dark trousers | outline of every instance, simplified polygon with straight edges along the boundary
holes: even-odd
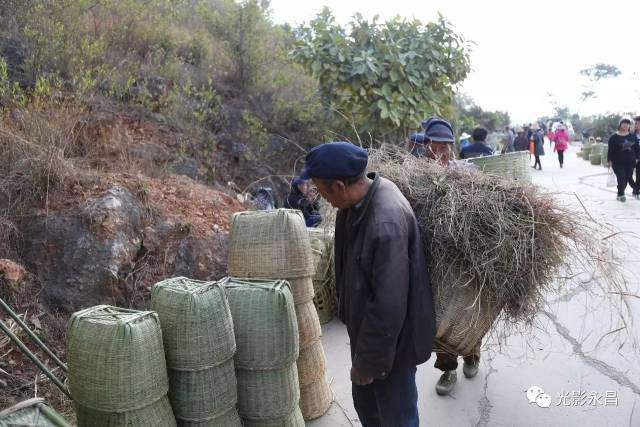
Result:
[[[442,353],[438,352],[436,360],[434,367],[444,372],[445,371],[456,370],[458,366],[458,355],[454,355],[449,353]],[[463,357],[464,362],[468,364],[473,364],[477,363],[480,359],[480,353],[481,343],[477,343],[479,344],[474,347],[472,354]]]
[[[613,161],[612,167],[617,179],[618,196],[624,195],[626,188],[628,184],[635,190],[635,183],[633,179],[633,174],[635,167],[635,162],[617,162]]]
[[[635,168],[635,183],[634,194],[639,194],[640,192],[640,162],[637,162]]]
[[[536,154],[535,155],[535,162],[533,167],[536,168],[538,165],[541,170],[541,168],[540,155]]]
[[[417,403],[417,389],[415,381],[416,367],[393,370],[385,380],[376,380],[371,384],[364,386],[352,385],[352,394],[355,408],[363,427],[419,427],[419,421]]]
[[[564,150],[557,150],[558,158],[560,166],[562,166],[564,161]]]

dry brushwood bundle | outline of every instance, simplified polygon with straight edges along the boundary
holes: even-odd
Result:
[[[436,162],[416,158],[389,146],[371,152],[369,168],[395,183],[412,206],[422,231],[436,303],[437,327],[436,348],[465,355],[489,330],[500,313],[509,322],[529,322],[543,309],[546,292],[555,290],[562,276],[571,276],[570,268],[592,266],[602,262],[600,242],[595,232],[600,224],[562,206],[550,195],[527,183],[488,175],[472,169],[441,166]],[[612,274],[603,285],[615,291],[622,289],[619,275]]]

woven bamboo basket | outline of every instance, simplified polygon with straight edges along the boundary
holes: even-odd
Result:
[[[60,414],[45,404],[43,398],[33,398],[19,403],[11,407],[0,412],[0,426],[5,427],[20,426],[43,427],[72,427]]]
[[[299,337],[299,345],[301,350],[307,348],[314,343],[321,337],[322,333],[321,327],[317,312],[312,301],[301,304],[295,306],[295,311],[298,325]]]
[[[336,296],[335,287],[325,286],[318,291],[314,297],[313,301],[317,312],[320,323],[323,324],[328,323],[333,318],[334,312],[336,305]]]
[[[590,163],[593,165],[601,165],[602,159],[602,158],[601,154],[599,154],[591,153],[589,156]]]
[[[233,357],[216,367],[200,370],[180,371],[169,369],[170,389],[169,396],[176,419],[180,420],[203,421],[220,415],[235,407],[237,402],[237,388]]]
[[[528,151],[519,151],[510,153],[479,157],[468,159],[468,162],[475,164],[480,170],[487,174],[511,178],[518,180],[531,181],[530,166],[530,155]]]
[[[156,313],[148,311],[137,311],[102,305],[77,312],[72,315],[68,327],[68,362],[70,391],[75,402],[85,407],[105,412],[124,412],[146,407],[166,396],[168,389],[168,382],[160,322]]]
[[[224,289],[220,284],[213,282],[205,282],[179,277],[157,283],[153,288],[151,299],[152,309],[157,312],[161,323],[167,366],[173,369],[202,369],[212,367],[229,360],[234,355],[236,348],[231,315]]]
[[[244,426],[235,406],[226,412],[211,418],[203,420],[191,420],[177,419],[178,426],[181,427],[241,427]]]
[[[589,161],[589,156],[591,153],[592,147],[594,146],[591,146],[587,147],[583,147],[582,153],[583,155],[583,160]]]
[[[305,278],[291,279],[287,280],[289,283],[295,304],[299,304],[307,302],[312,300],[314,296],[314,288],[313,281],[312,277],[303,277]]]
[[[298,404],[300,397],[299,385],[296,365],[295,362],[282,369],[263,371],[253,371],[237,369],[236,374],[238,382],[238,411],[243,420],[271,420],[288,417]]]
[[[78,427],[117,427],[121,426],[132,427],[146,427],[150,426],[159,427],[174,427],[177,425],[168,398],[165,396],[155,402],[145,407],[130,411],[117,413],[115,412],[105,412],[85,407],[80,404],[76,403],[76,411]]]
[[[334,251],[333,247],[334,243],[334,239],[333,232],[323,229],[309,228],[312,251],[314,257],[315,273],[313,280],[314,293],[314,302],[321,324],[329,322],[332,318],[336,303],[336,289],[334,265]]]
[[[224,286],[232,315],[237,348],[235,359],[235,369],[261,370],[276,369],[287,367],[297,359],[299,351],[298,329],[292,294],[288,282],[282,281],[256,280],[227,278],[219,282]]]
[[[476,287],[461,275],[456,276],[452,272],[449,277],[444,278],[442,282],[452,284],[448,286],[437,286],[435,293],[436,323],[436,333],[434,347],[434,351],[464,356],[472,354],[474,348],[482,339],[490,329],[501,311],[501,307],[492,307],[481,299],[476,302],[477,294]]]
[[[230,236],[229,249],[228,270],[230,275],[238,277],[282,278],[287,279],[312,276],[314,272],[313,262],[307,229],[301,212],[296,210],[279,209],[270,211],[257,211],[237,213],[233,216]]]
[[[326,378],[322,378],[314,382],[306,385],[301,388],[300,408],[304,419],[307,420],[312,420],[324,415],[329,408],[333,399],[333,394]]]
[[[304,427],[305,423],[301,412],[299,407],[296,407],[289,415],[283,418],[271,420],[252,420],[244,419],[244,427]]]
[[[327,361],[321,340],[318,340],[305,349],[300,351],[300,355],[296,363],[298,371],[299,383],[301,387],[325,377],[327,366]]]

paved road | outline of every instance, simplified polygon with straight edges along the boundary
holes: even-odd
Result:
[[[468,380],[459,372],[459,379],[453,394],[445,398],[435,395],[434,386],[439,376],[431,360],[419,367],[417,376],[421,426],[531,427],[604,426],[621,427],[640,426],[640,363],[637,354],[640,350],[618,332],[606,334],[624,326],[611,312],[607,305],[587,291],[595,289],[594,281],[587,278],[584,283],[570,287],[558,294],[548,296],[548,308],[537,317],[535,327],[525,334],[514,334],[499,341],[494,337],[487,341],[482,355],[481,370],[476,378]],[[559,193],[557,197],[563,203],[578,206],[577,195],[591,215],[628,233],[625,245],[614,250],[625,268],[633,292],[639,295],[640,251],[640,201],[630,200],[624,204],[615,201],[615,192],[605,187],[607,169],[592,165],[576,156],[573,147],[565,156],[565,169],[560,169],[554,156],[548,154],[542,158],[543,171],[532,171],[535,183]],[[337,399],[327,415],[306,425],[316,427],[360,426],[352,404],[348,376],[350,366],[348,336],[340,322],[334,321],[324,326],[323,341],[329,364],[328,372]],[[533,386],[541,387],[551,398],[550,407],[543,407],[529,402],[525,391]],[[640,298],[629,297],[628,303],[640,322]],[[640,342],[639,326],[626,325],[636,330],[633,334]]]

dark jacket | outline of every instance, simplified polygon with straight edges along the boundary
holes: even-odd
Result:
[[[463,148],[460,152],[460,159],[466,159],[474,157],[493,155],[493,150],[488,146],[484,143],[480,142],[475,142]]]
[[[608,143],[607,160],[617,164],[628,163],[634,163],[640,156],[640,147],[635,134],[631,134],[624,136],[619,135],[618,133],[615,133],[609,137]]]
[[[297,209],[302,211],[307,226],[315,226],[322,219],[319,210],[320,209],[318,201],[310,201],[308,197],[299,190],[297,185],[292,184],[290,192],[284,202],[284,207],[290,209]]]
[[[514,145],[515,151],[528,151],[529,149],[529,141],[525,134],[521,134],[516,137],[514,141]]]
[[[534,154],[538,156],[544,155],[544,136],[541,131],[536,131],[532,136],[532,138],[534,142]]]
[[[352,365],[361,372],[376,379],[384,379],[394,367],[402,368],[415,366],[430,359],[435,331],[435,315],[432,291],[426,267],[426,261],[417,220],[409,203],[393,183],[375,174],[368,174],[373,182],[364,200],[355,207],[338,210],[335,234],[335,267],[338,296],[338,316],[346,324],[351,344]]]

